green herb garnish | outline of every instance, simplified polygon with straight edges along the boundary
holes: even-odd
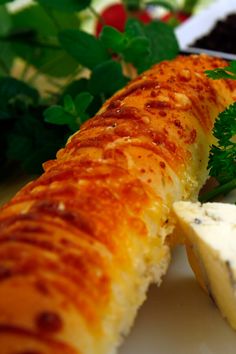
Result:
[[[217,145],[212,145],[210,152],[210,156],[208,165],[210,176],[214,177],[219,183],[218,187],[200,197],[200,201],[204,202],[212,199],[219,195],[225,194],[236,188],[236,102],[229,106],[226,110],[220,113],[214,124],[213,134],[217,140]],[[236,80],[236,61],[232,61],[229,66],[206,71],[207,76],[213,79],[232,79]]]
[[[229,65],[223,68],[217,68],[213,70],[208,70],[205,72],[209,78],[211,78],[215,80],[220,79],[232,79],[236,80],[236,61],[232,61]]]
[[[66,125],[71,131],[71,133],[77,131],[81,124],[89,118],[89,116],[86,111],[94,97],[87,92],[82,92],[76,96],[74,101],[71,96],[67,95],[64,98],[64,102],[63,106],[58,105],[54,105],[48,108],[44,112],[44,117],[46,122],[58,125]]]

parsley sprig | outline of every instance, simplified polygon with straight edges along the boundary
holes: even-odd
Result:
[[[211,146],[210,155],[208,166],[210,174],[212,177],[216,178],[219,183],[218,187],[200,197],[200,201],[204,202],[210,200],[218,196],[229,192],[236,188],[236,102],[228,107],[225,111],[221,112],[215,122],[213,133],[217,140],[217,145]],[[213,79],[232,79],[236,80],[236,61],[232,61],[227,67],[206,71],[207,76]]]
[[[229,65],[223,68],[217,68],[213,70],[207,70],[206,73],[208,77],[214,79],[214,80],[221,79],[232,79],[236,80],[236,61],[232,61]]]

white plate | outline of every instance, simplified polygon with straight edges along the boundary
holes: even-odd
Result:
[[[119,354],[236,354],[236,332],[233,331],[222,317],[216,307],[204,292],[199,287],[187,262],[184,249],[180,247],[176,249],[170,269],[160,288],[153,286],[150,289],[147,300],[141,309],[137,318],[133,329],[121,348]]]

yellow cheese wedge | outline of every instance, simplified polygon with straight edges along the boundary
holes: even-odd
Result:
[[[228,321],[232,327],[236,330],[236,205],[217,203],[208,203],[204,204],[187,202],[176,202],[174,205],[174,211],[177,217],[177,229],[180,234],[182,232],[185,239],[189,261],[201,286],[205,289],[219,308],[222,314]]]

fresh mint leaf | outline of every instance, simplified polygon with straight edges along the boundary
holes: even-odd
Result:
[[[81,124],[89,118],[89,114],[85,112],[93,100],[93,96],[88,92],[81,92],[76,96],[74,102],[71,96],[67,95],[64,98],[64,111],[72,116],[73,116],[72,124],[71,126],[71,121],[69,121],[65,124],[68,124],[72,131],[73,130],[77,130]]]
[[[101,40],[104,44],[107,49],[112,49],[114,53],[119,54],[123,57],[126,62],[134,64],[135,67],[138,67],[140,62],[143,62],[143,57],[144,57],[150,54],[150,42],[146,36],[144,31],[143,26],[137,19],[131,19],[127,21],[125,33],[121,33],[113,28],[108,26],[104,27],[100,37]]]
[[[76,113],[77,111],[76,117],[76,121],[79,128],[83,122],[84,123],[89,117],[89,113],[88,115],[87,110],[93,100],[93,96],[87,92],[83,92],[79,94],[78,94],[75,99]]]
[[[82,92],[76,96],[75,101],[75,105],[77,113],[80,117],[83,115],[83,117],[82,121],[84,121],[84,115],[86,111],[92,102],[93,100],[93,96],[88,92]],[[86,113],[86,115],[88,119],[88,115]]]
[[[113,52],[118,53],[122,52],[125,48],[127,43],[127,39],[125,35],[117,30],[113,27],[109,26],[104,26],[102,31],[100,35],[100,39],[104,45],[107,49],[111,49]]]
[[[84,121],[88,119],[89,115],[86,111],[93,99],[93,97],[90,93],[86,92],[82,92],[76,96],[74,101],[71,96],[67,95],[64,98],[64,106],[56,105],[52,106],[45,110],[44,115],[44,120],[49,123],[59,125],[67,125],[72,132],[74,132],[78,130],[80,126]]]
[[[80,24],[80,20],[76,13],[64,13],[54,10],[52,11],[53,19],[47,12],[44,8],[39,5],[35,3],[22,8],[10,15],[12,23],[12,28],[14,33],[19,32],[23,30],[32,30],[44,39],[49,37],[52,38],[56,37],[58,32],[58,28],[55,24],[55,20],[56,21],[61,30],[68,29],[77,29]]]
[[[32,65],[40,72],[56,77],[65,77],[78,67],[78,63],[59,46],[57,39],[57,29],[51,18],[40,6],[33,4],[35,5],[28,6],[11,15],[12,25],[12,32],[0,40],[3,44],[9,44],[16,55]],[[53,11],[53,15],[61,29],[72,28],[78,28],[79,24],[78,17],[73,13],[64,13]]]
[[[11,44],[9,43],[5,43],[0,40],[1,52],[0,57],[1,55],[0,68],[0,76],[4,75],[8,75],[10,72],[12,64],[13,63],[15,58],[15,54]],[[10,15],[5,7],[6,6],[0,6],[0,38],[8,35],[12,28],[12,18],[11,13]]]
[[[146,37],[146,34],[144,30],[144,26],[139,20],[132,18],[131,18],[127,20],[125,28],[125,33],[127,37],[127,38],[131,40],[137,37]]]
[[[91,2],[91,0],[37,0],[39,4],[43,5],[44,6],[50,7],[57,10],[65,12],[73,12],[77,11],[78,12],[83,10],[90,6]]]
[[[71,96],[70,95],[66,95],[65,97],[64,95],[64,110],[68,113],[72,115],[75,115],[76,113],[76,107],[74,102]]]
[[[150,43],[148,39],[144,37],[136,37],[129,41],[129,42],[127,46],[123,52],[123,56],[126,62],[132,63],[138,68],[141,63],[142,66],[143,58],[151,54],[150,45]]]
[[[22,41],[18,41],[14,43],[14,50],[16,55],[24,60],[33,66],[39,72],[58,78],[62,78],[67,76],[74,70],[78,67],[78,63],[69,55],[62,49],[51,46],[46,43],[42,45],[36,41],[35,43],[33,39],[32,42],[28,41],[26,42]]]
[[[168,25],[160,21],[154,21],[147,25],[143,27],[146,35],[150,42],[150,55],[143,59],[143,64],[139,67],[139,72],[140,72],[149,68],[153,65],[160,62],[164,60],[170,60],[174,58],[178,55],[179,51],[179,47],[177,39],[172,28]]]
[[[170,26],[160,21],[153,21],[147,25],[142,24],[139,20],[135,19],[129,19],[126,25],[125,34],[128,40],[126,47],[123,51],[122,54],[125,60],[134,64],[134,65],[138,70],[138,74],[145,70],[149,68],[153,65],[163,60],[172,59],[178,54],[179,48],[177,40],[173,30]]]
[[[58,125],[68,125],[69,127],[73,126],[74,129],[75,118],[74,115],[70,114],[71,113],[66,112],[65,108],[58,105],[54,105],[45,110],[44,114],[45,122],[46,122]]]
[[[70,95],[76,104],[76,98],[78,94],[86,92],[92,95],[88,87],[89,81],[89,80],[84,78],[82,79],[76,80],[74,81],[65,88],[65,90],[62,95],[62,98],[59,99],[59,103],[63,105],[63,97],[66,95]],[[103,101],[101,96],[101,92],[100,91],[97,95],[93,95],[93,99],[90,104],[86,110],[86,114],[90,117],[94,116],[100,108],[102,104]]]
[[[1,6],[0,9],[0,35],[2,36],[7,35],[10,31],[12,27],[12,16],[8,13],[7,9],[3,6]]]
[[[73,30],[70,29],[59,32],[59,40],[63,48],[74,58],[82,65],[87,68],[92,69],[97,65],[105,61],[109,58],[109,55],[102,44],[102,42],[97,39],[93,36],[83,31],[77,30]]]
[[[112,60],[104,62],[94,68],[88,86],[90,92],[94,95],[100,94],[102,93],[109,96],[111,95],[124,86],[128,82],[128,78],[123,75],[122,70],[121,64]]]
[[[52,77],[59,78],[63,78],[68,76],[73,70],[75,71],[79,64],[69,55],[65,51],[60,49],[56,50],[48,48],[42,48],[36,45],[35,47],[29,43],[25,44],[21,43],[14,44],[15,53],[21,58],[28,62],[39,72],[43,74],[46,74]]]

